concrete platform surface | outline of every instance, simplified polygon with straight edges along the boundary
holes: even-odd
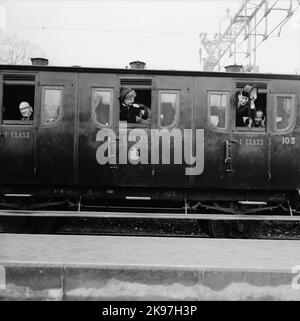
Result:
[[[250,240],[179,238],[90,236],[34,235],[26,235],[0,234],[0,299],[5,300],[300,300],[300,241],[282,240]]]

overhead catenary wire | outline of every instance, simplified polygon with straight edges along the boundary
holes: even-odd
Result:
[[[254,49],[250,51],[253,52],[259,48],[263,42],[271,36],[275,30],[277,30],[280,26],[280,31],[278,35],[279,37],[281,30],[281,28],[286,24],[290,17],[296,10],[297,9],[293,10],[275,27],[267,34],[264,37],[254,48]],[[264,18],[266,16],[264,15],[259,21],[252,29],[249,33],[249,36],[251,36],[252,31],[256,29],[256,28]],[[280,0],[277,0],[269,9],[269,11],[272,10],[279,1]],[[245,41],[241,41],[237,46],[236,49],[239,49],[240,47],[244,42]],[[244,57],[246,58],[241,61],[246,61],[244,60],[248,57]],[[296,39],[296,36],[295,37]]]
[[[279,29],[278,36],[280,36],[283,26],[288,22],[290,18],[300,6],[300,1],[298,0],[296,6],[294,6],[294,0],[290,0],[289,7],[277,7],[281,0],[276,0],[271,3],[267,0],[258,1],[255,3],[249,0],[244,0],[240,8],[231,20],[229,25],[224,33],[219,32],[219,35],[212,40],[200,38],[203,47],[210,45],[213,50],[208,51],[208,57],[201,59],[204,63],[209,62],[206,67],[212,70],[218,66],[220,71],[220,61],[226,62],[232,59],[233,56],[234,63],[240,63],[241,60],[237,61],[236,56],[242,54],[246,56],[243,60],[248,59],[250,64],[254,61],[256,65],[256,54],[257,50],[265,40],[267,40],[275,31]],[[274,10],[278,11],[287,12],[286,16],[280,16],[280,22],[270,31],[269,29],[269,16]],[[264,30],[259,30],[259,27],[264,20],[265,22],[265,26]],[[257,37],[262,35],[262,40],[257,44]],[[247,44],[247,49],[243,46]],[[229,55],[225,54],[229,51]]]
[[[128,33],[143,33],[164,34],[183,34],[194,35],[198,36],[199,32],[197,31],[166,31],[148,30],[144,30],[122,29],[112,29],[94,28],[90,28],[68,27],[54,27],[42,26],[38,27],[20,26],[8,26],[7,29],[37,30],[41,31],[46,30],[52,31],[50,30],[67,31],[75,31],[92,32],[90,31],[99,32],[107,32]]]

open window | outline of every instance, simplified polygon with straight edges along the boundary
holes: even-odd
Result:
[[[235,103],[235,128],[240,131],[265,131],[267,124],[267,83],[246,83],[242,82],[236,84]]]
[[[146,128],[151,126],[151,105],[152,103],[151,98],[152,96],[151,91],[152,79],[132,78],[128,79],[121,79],[120,84],[120,93],[119,100],[120,104],[119,125],[121,127],[126,125],[128,127],[146,127]],[[131,100],[126,100],[128,92],[130,97],[131,95]]]
[[[8,74],[3,76],[3,89],[2,112],[2,122],[7,124],[11,123],[32,124],[34,117],[35,90],[35,75],[26,75]],[[21,107],[30,105],[30,112],[26,114],[26,107],[25,110],[25,116],[21,111],[20,104],[22,103]]]

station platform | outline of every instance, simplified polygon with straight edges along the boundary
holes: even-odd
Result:
[[[174,300],[300,300],[300,241],[292,240],[249,240],[152,237],[50,235],[0,234],[0,300]]]

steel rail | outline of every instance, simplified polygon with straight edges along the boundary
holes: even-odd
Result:
[[[163,233],[132,232],[124,232],[126,233],[118,232],[88,232],[82,231],[84,232],[74,231],[60,231],[53,234],[57,235],[82,235],[113,236],[136,237],[148,237],[159,238],[163,237],[170,238],[202,238],[206,239],[209,238],[220,239],[217,237],[212,237],[201,231],[201,226],[199,234],[167,233],[161,232]],[[245,239],[276,240],[299,240],[300,238],[286,237],[287,238],[277,237],[268,237],[263,235],[261,236],[256,236],[252,238],[245,238],[239,237],[239,238],[227,236],[223,238],[236,239]]]
[[[19,210],[0,210],[0,216],[16,216],[39,217],[83,217],[106,218],[136,218],[163,219],[181,219],[204,220],[246,220],[244,221],[253,220],[276,221],[300,221],[300,215],[295,214],[293,215],[288,214],[284,215],[266,215],[244,214],[231,214],[209,213],[196,213],[198,214],[190,213],[163,213],[123,212],[117,212],[113,211],[109,212],[85,211],[41,211]]]

